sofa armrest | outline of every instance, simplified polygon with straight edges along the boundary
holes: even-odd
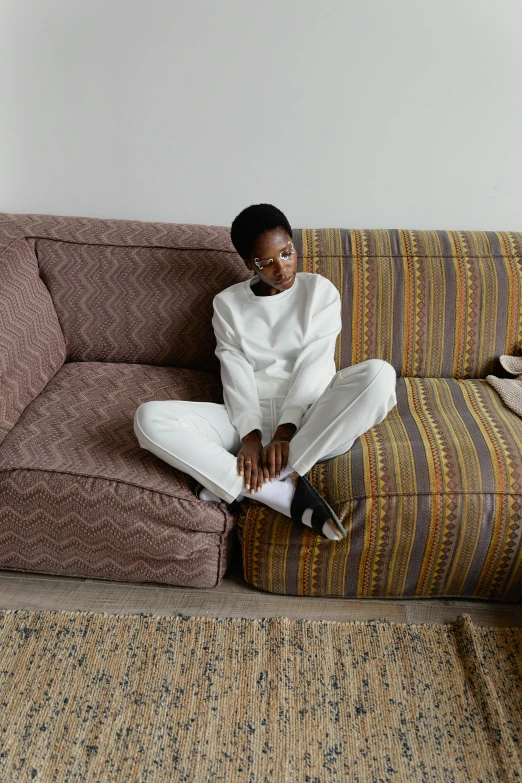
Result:
[[[26,407],[39,394],[65,361],[66,347],[64,338],[50,294],[39,274],[37,256],[25,237],[19,237],[0,251],[0,444],[18,420]]]

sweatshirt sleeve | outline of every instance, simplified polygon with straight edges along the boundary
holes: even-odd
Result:
[[[212,321],[217,345],[215,353],[220,362],[220,368],[224,402],[230,419],[241,439],[251,431],[257,429],[262,437],[262,431],[263,421],[253,367],[249,362],[237,341],[233,328],[226,318],[227,308],[216,296],[213,301],[214,311]]]
[[[298,428],[304,414],[308,408],[322,393],[336,371],[334,355],[337,337],[342,328],[340,295],[336,287],[332,284],[319,308],[313,315],[307,332],[308,340],[295,363],[290,380],[288,393],[282,407],[278,424],[293,423]]]

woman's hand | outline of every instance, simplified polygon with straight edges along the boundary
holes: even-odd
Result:
[[[279,426],[276,431],[270,443],[265,446],[262,451],[262,460],[264,476],[269,480],[274,480],[279,477],[281,470],[285,470],[288,463],[289,447],[289,443],[295,433],[296,429],[294,424],[288,423]]]
[[[238,473],[245,476],[245,488],[253,494],[257,491],[261,490],[265,481],[275,480],[288,465],[289,443],[296,431],[296,425],[289,423],[278,426],[271,441],[263,448],[261,444],[261,438],[257,429],[242,438],[242,445],[237,457]]]
[[[239,475],[244,475],[245,479],[245,489],[250,490],[251,494],[255,491],[262,489],[264,481],[261,452],[262,448],[261,443],[261,438],[257,429],[242,438],[242,445],[237,455],[237,465]]]

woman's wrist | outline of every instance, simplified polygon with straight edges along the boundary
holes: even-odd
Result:
[[[282,439],[290,441],[297,429],[296,425],[290,422],[279,425],[276,430],[274,434],[273,439]]]
[[[261,436],[260,431],[256,429],[247,434],[241,439],[242,443],[247,442],[254,441],[258,440],[261,441]]]

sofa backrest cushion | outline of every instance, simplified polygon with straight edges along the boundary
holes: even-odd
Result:
[[[34,400],[64,363],[66,350],[63,336],[54,306],[49,292],[39,276],[37,260],[33,249],[24,237],[13,238],[5,237],[3,243],[0,231],[0,444],[16,423],[27,405]]]
[[[213,297],[226,287],[252,276],[230,242],[230,228],[213,226],[90,218],[69,216],[0,214],[12,236],[17,232],[34,238],[41,278],[51,295],[66,342],[66,361],[100,361],[183,367],[219,373],[219,362],[215,354],[215,339],[211,321]]]
[[[341,293],[343,327],[337,341],[335,358],[337,370],[372,358],[383,358],[392,364],[398,376],[484,378],[489,374],[504,375],[498,357],[512,353],[522,341],[522,233],[516,232],[330,228],[293,230],[298,270],[326,275]],[[50,292],[67,345],[67,361],[111,361],[176,366],[219,372],[212,326],[212,299],[220,290],[252,276],[232,246],[229,227],[61,216],[0,214],[0,233],[7,225],[9,234],[34,237],[41,278]]]
[[[212,299],[221,290],[245,277],[246,267],[235,260],[232,254],[204,248],[132,247],[61,242],[54,240],[39,239],[36,244],[41,276],[52,295],[67,345],[67,361],[96,361],[137,363],[161,366],[174,366],[218,372],[220,363],[214,355],[215,343],[212,325]]]
[[[484,378],[489,374],[505,376],[499,361],[500,354],[513,354],[522,340],[522,232],[489,231],[302,229],[294,240],[300,258],[299,269],[327,276],[341,292],[343,326],[336,345],[336,367],[340,369],[373,358],[381,358],[392,364],[398,376],[423,377]]]

